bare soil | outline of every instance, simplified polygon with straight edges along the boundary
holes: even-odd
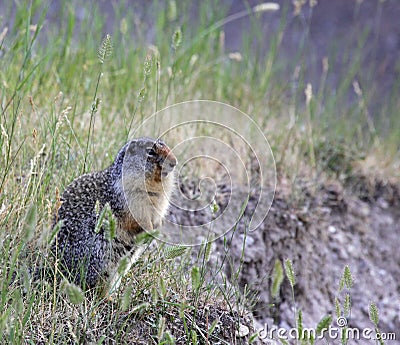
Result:
[[[348,318],[348,326],[361,329],[374,327],[369,318],[369,304],[372,300],[379,309],[380,316],[379,327],[382,332],[395,332],[396,339],[400,339],[400,244],[400,186],[393,183],[374,180],[361,176],[354,176],[341,183],[336,180],[328,181],[316,186],[305,181],[299,183],[299,191],[296,195],[285,186],[285,181],[280,180],[273,204],[268,215],[260,227],[255,231],[245,233],[245,221],[239,222],[234,234],[227,234],[230,253],[236,265],[243,264],[239,278],[241,289],[248,288],[259,297],[252,310],[259,327],[276,325],[288,329],[295,325],[294,308],[302,310],[304,327],[315,327],[324,316],[331,314],[336,327],[335,296],[343,304],[345,292],[351,295],[351,314]],[[272,271],[276,259],[283,261],[287,258],[292,260],[296,276],[295,301],[293,301],[291,289],[287,280],[282,284],[279,299],[271,298]],[[196,225],[205,221],[206,214],[197,213],[195,217],[188,219],[186,213],[176,209],[172,211],[174,217],[186,224]],[[354,281],[354,287],[339,293],[339,283],[345,265],[349,265]],[[220,238],[216,243],[215,255],[221,257],[224,252],[224,242]],[[245,214],[249,215],[255,208],[257,197],[251,196]],[[230,197],[225,193],[226,197],[219,200],[220,209],[224,210]],[[224,271],[229,279],[232,275],[232,267],[228,264]],[[238,205],[238,211],[243,200],[229,200]],[[371,343],[371,341],[361,340],[357,343]]]

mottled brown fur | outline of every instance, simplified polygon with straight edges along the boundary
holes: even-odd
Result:
[[[174,187],[174,170],[177,160],[168,147],[161,141],[148,138],[140,138],[131,141],[120,150],[113,164],[105,170],[79,177],[68,186],[61,197],[61,205],[55,217],[57,221],[63,221],[52,248],[54,254],[59,260],[59,266],[64,276],[85,287],[94,287],[100,282],[107,282],[105,290],[109,294],[116,290],[121,279],[118,269],[119,263],[122,258],[128,256],[130,261],[127,270],[142,251],[135,243],[136,237],[140,232],[159,228],[169,205],[169,201]],[[111,239],[107,236],[107,223],[101,224],[100,231],[95,231],[98,227],[99,216],[106,205],[110,208],[112,215],[116,221],[115,237]]]

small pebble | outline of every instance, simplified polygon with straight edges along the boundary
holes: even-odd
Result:
[[[246,326],[242,324],[239,325],[239,330],[236,331],[236,336],[240,337],[244,337],[248,335],[249,333],[249,328]]]

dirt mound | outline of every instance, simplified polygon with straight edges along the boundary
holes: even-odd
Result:
[[[326,182],[318,187],[305,184],[295,201],[291,195],[282,187],[278,187],[274,201],[267,218],[256,231],[245,233],[245,220],[239,223],[232,238],[228,243],[236,266],[243,264],[239,278],[241,288],[246,287],[257,293],[258,297],[253,312],[260,325],[274,325],[288,329],[295,325],[294,309],[302,310],[304,327],[315,327],[322,318],[330,313],[335,321],[335,297],[343,303],[344,292],[339,293],[339,283],[345,265],[349,265],[354,279],[354,286],[348,292],[351,297],[351,310],[347,326],[361,329],[374,327],[369,318],[369,304],[372,300],[378,307],[380,316],[379,327],[382,332],[398,332],[400,328],[399,308],[400,276],[400,206],[400,186],[393,184],[380,182],[368,183],[366,178],[358,176],[351,179],[345,185],[337,181]],[[287,258],[291,259],[296,273],[295,301],[293,301],[290,284],[286,281],[282,284],[279,299],[271,298],[272,271],[277,258],[282,261]],[[254,210],[258,198],[252,196],[249,201],[244,218]],[[216,253],[223,253],[224,241],[220,238],[216,243]],[[198,214],[186,223],[195,224],[202,221],[203,214]],[[228,197],[217,200],[222,211],[225,207]],[[226,267],[227,276],[232,277],[235,266]],[[175,220],[181,217],[179,210],[173,210]],[[238,211],[244,200],[230,200],[238,205]],[[396,339],[400,339],[400,334],[396,333]]]

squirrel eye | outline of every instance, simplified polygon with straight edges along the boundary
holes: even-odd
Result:
[[[153,148],[149,148],[147,151],[148,156],[151,157],[156,157],[157,155],[157,154]]]

